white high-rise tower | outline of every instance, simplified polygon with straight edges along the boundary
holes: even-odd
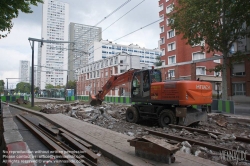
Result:
[[[38,49],[38,85],[40,85],[40,88],[43,89],[45,88],[46,84],[51,84],[55,86],[60,85],[66,85],[67,77],[68,50],[64,48],[68,48],[68,44],[54,43],[43,43],[42,47]],[[45,40],[64,41],[68,41],[68,37],[69,15],[69,5],[63,2],[52,0],[44,0],[43,7],[42,31],[42,38]]]

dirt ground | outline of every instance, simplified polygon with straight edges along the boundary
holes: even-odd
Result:
[[[126,122],[126,118],[125,115],[128,105],[104,103],[99,107],[93,107],[89,105],[85,102],[77,102],[69,104],[57,103],[40,103],[36,105],[41,108],[41,112],[50,114],[61,113],[84,121],[90,123],[121,133],[128,135],[132,137],[139,137],[144,135],[148,135],[148,132],[143,129],[147,129],[192,139],[202,142],[208,143],[219,146],[234,150],[234,151],[247,153],[250,154],[250,142],[248,143],[240,142],[235,140],[236,136],[244,137],[250,139],[250,124],[248,123],[236,122],[232,123],[227,121],[227,116],[222,114],[216,114],[210,115],[207,122],[200,122],[198,125],[194,126],[196,128],[213,132],[221,133],[222,134],[217,136],[210,133],[209,135],[197,133],[198,132],[190,132],[184,129],[181,130],[179,129],[168,127],[163,128],[159,127],[157,121],[147,120],[142,121],[137,124]],[[206,148],[207,147],[199,147],[199,146],[182,143],[181,146],[181,151],[208,159],[227,165],[250,166],[250,162],[240,161],[236,162],[232,160],[233,161],[225,161],[228,159],[222,158],[223,151],[219,153]]]

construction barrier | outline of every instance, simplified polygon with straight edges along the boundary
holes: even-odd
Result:
[[[227,101],[223,100],[218,100],[218,111],[221,111],[222,112],[235,114],[235,112],[234,101],[225,100]]]
[[[29,100],[29,96],[1,96],[1,100],[4,102],[16,102],[16,99],[21,98],[25,100]]]
[[[212,104],[208,104],[209,112],[217,111],[225,113],[230,113],[235,114],[234,103],[233,101],[225,100],[227,101],[221,100],[213,100]],[[130,97],[116,96],[105,96],[105,97],[104,101],[108,102],[117,103],[132,104],[134,104],[134,102],[131,103],[131,101]],[[71,97],[66,97],[66,101],[82,100],[87,101],[89,100],[89,96],[73,96]],[[193,108],[200,109],[201,109],[201,106],[199,105],[193,105]]]

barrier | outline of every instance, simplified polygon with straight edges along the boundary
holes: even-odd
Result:
[[[16,102],[16,99],[21,98],[25,100],[29,100],[29,96],[1,96],[1,100],[4,102]]]
[[[222,112],[235,114],[235,112],[234,101],[224,100],[218,100],[218,111],[221,111]]]
[[[235,114],[235,110],[234,103],[233,101],[225,100],[227,101],[221,100],[213,100],[213,102],[207,106],[209,107],[209,110],[215,111],[219,111],[225,113],[230,113]],[[108,102],[117,103],[132,104],[134,104],[134,102],[131,103],[131,101],[130,97],[120,96],[105,96],[104,101]],[[80,100],[87,101],[89,100],[89,96],[73,96],[71,97],[66,97],[66,99],[64,100],[69,101]],[[193,108],[200,109],[201,109],[201,105],[193,105]]]

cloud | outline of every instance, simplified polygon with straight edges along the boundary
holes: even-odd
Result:
[[[30,14],[20,13],[19,17],[13,20],[14,26],[8,37],[0,40],[0,79],[4,79],[7,77],[18,77],[19,64],[19,60],[27,60],[31,61],[31,49],[30,44],[28,41],[28,37],[37,38],[41,38],[42,10],[42,3],[37,6],[32,6],[33,13]],[[152,0],[145,0],[145,1],[101,34],[104,40],[108,39],[112,41],[121,37],[150,23],[159,19],[159,9],[158,1]],[[93,26],[121,5],[127,1],[107,0],[61,0],[64,2],[68,3],[70,7],[70,12],[69,21],[82,24],[91,25]],[[115,42],[115,43],[126,44],[137,44],[142,47],[150,48],[152,49],[158,47],[159,33],[159,23],[156,23],[135,33],[125,37]],[[111,16],[107,18],[101,23],[97,25],[103,29],[107,27],[143,0],[132,0],[116,12]],[[37,63],[36,56],[38,51],[36,42],[35,51],[35,64]]]

